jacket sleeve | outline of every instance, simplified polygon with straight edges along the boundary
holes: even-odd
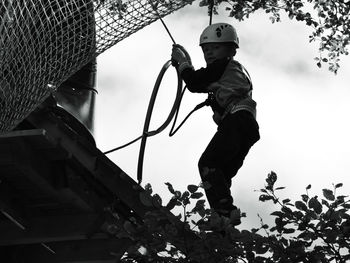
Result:
[[[181,76],[185,82],[189,91],[193,92],[202,93],[208,93],[208,86],[214,82],[218,81],[221,77],[225,69],[228,62],[227,60],[220,60],[222,61],[217,61],[209,65],[205,68],[200,68],[199,70],[195,70],[190,68],[185,69],[182,73]]]

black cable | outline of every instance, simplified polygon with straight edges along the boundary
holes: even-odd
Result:
[[[177,69],[178,80],[177,91],[176,97],[172,108],[170,114],[166,120],[157,130],[150,132],[148,130],[155,101],[162,79],[166,71],[172,63],[170,60],[165,63],[160,72],[157,78],[151,97],[146,116],[143,132],[140,149],[138,162],[137,179],[140,184],[142,180],[142,170],[143,166],[144,154],[146,143],[147,137],[155,135],[159,133],[165,129],[171,121],[178,107],[180,101],[182,89],[182,79]]]
[[[174,116],[175,115],[174,121],[169,134],[170,137],[174,135],[182,126],[191,115],[196,111],[206,105],[208,105],[209,100],[208,99],[204,102],[197,105],[184,119],[175,130],[175,126],[177,119],[182,98],[185,91],[186,87],[182,90],[182,79],[177,69],[178,82],[177,91],[175,100],[173,106],[169,115],[165,122],[157,129],[153,131],[148,131],[149,126],[154,105],[157,94],[163,77],[166,71],[171,64],[171,59],[165,63],[160,72],[157,78],[151,97],[146,116],[144,125],[143,134],[135,139],[121,146],[105,152],[103,153],[106,154],[119,150],[128,146],[132,144],[141,139],[141,144],[139,154],[138,164],[137,177],[139,184],[142,182],[142,172],[144,156],[146,141],[148,137],[153,136],[159,133],[165,129],[169,124]],[[174,45],[176,43],[169,30],[165,23],[161,17],[152,1],[150,0],[149,2],[159,18],[171,39]],[[213,10],[214,4],[214,0],[210,0],[210,20],[209,24],[211,25],[212,21]]]
[[[142,138],[142,135],[133,140],[123,145],[112,149],[108,151],[104,152],[104,154],[108,154],[112,152],[117,151],[130,145],[134,143]]]
[[[104,154],[106,154],[119,150],[128,146],[134,143],[143,138],[153,136],[159,133],[165,129],[170,122],[172,118],[175,113],[178,106],[180,102],[180,98],[179,95],[181,94],[182,86],[182,80],[178,72],[177,71],[178,77],[178,86],[176,98],[171,111],[165,122],[157,129],[152,131],[148,131],[149,124],[155,101],[160,85],[161,82],[166,70],[168,69],[171,64],[171,62],[169,59],[163,66],[158,76],[155,84],[153,90],[149,104],[146,116],[143,133],[142,135],[127,143],[123,145],[104,152]]]
[[[180,107],[183,96],[186,89],[186,85],[181,94],[179,105],[175,114],[174,120],[172,126],[170,130],[169,135],[171,137],[177,133],[177,132],[187,120],[194,112],[205,106],[207,106],[209,105],[209,101],[208,99],[205,101],[199,104],[189,113],[188,114],[178,126],[179,127],[175,128],[179,111],[180,111]]]
[[[155,12],[163,25],[171,39],[173,43],[173,44],[177,44],[176,43],[170,31],[167,26],[163,20],[161,16],[157,10],[157,7],[153,4],[152,0],[149,1],[149,2],[152,8]]]
[[[148,107],[147,111],[143,130],[143,134],[135,139],[121,146],[115,148],[103,153],[106,154],[119,150],[128,146],[136,142],[141,139],[141,143],[140,148],[138,162],[137,178],[139,183],[143,182],[142,181],[142,175],[144,155],[146,144],[147,138],[158,134],[164,130],[169,124],[174,116],[174,120],[170,131],[168,136],[173,136],[182,126],[193,113],[204,106],[209,105],[209,101],[208,99],[202,103],[198,104],[184,119],[176,129],[175,127],[180,107],[181,102],[186,88],[182,89],[182,80],[180,75],[177,70],[178,81],[176,97],[174,103],[170,112],[167,118],[163,124],[157,129],[152,131],[148,131],[149,126],[151,119],[152,113],[156,98],[161,82],[166,71],[171,65],[171,61],[169,59],[163,66],[158,76],[154,86]]]

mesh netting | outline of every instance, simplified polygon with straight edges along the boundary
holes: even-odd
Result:
[[[158,14],[164,16],[184,6],[194,0],[153,0],[153,4],[146,0],[131,0],[127,1],[115,0],[1,0],[0,5],[0,133],[11,130],[51,94],[55,92],[63,82],[98,55],[125,38],[158,19]],[[157,12],[152,8],[157,5]]]

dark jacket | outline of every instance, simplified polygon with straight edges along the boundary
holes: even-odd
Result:
[[[184,69],[181,76],[182,76],[188,88],[191,92],[206,93],[212,94],[212,99],[210,101],[210,105],[214,112],[214,121],[218,124],[228,113],[232,114],[241,110],[245,110],[251,112],[255,118],[256,114],[256,103],[252,98],[252,83],[248,73],[244,67],[239,62],[232,59],[222,59],[216,61],[204,68],[197,70],[190,68]]]

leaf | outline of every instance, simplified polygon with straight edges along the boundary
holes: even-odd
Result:
[[[301,196],[303,201],[304,201],[306,204],[309,199],[309,196],[305,194],[302,194]]]
[[[187,188],[190,193],[193,193],[197,191],[199,187],[195,185],[188,185]]]
[[[200,208],[204,208],[205,202],[205,200],[197,200],[195,207],[199,208],[200,206]]]
[[[199,5],[200,7],[205,6],[209,5],[207,4],[209,3],[205,0],[201,0],[199,3]]]
[[[308,209],[306,205],[301,201],[296,201],[295,203],[295,207],[300,210],[305,211],[309,210]]]
[[[283,237],[282,237],[280,241],[281,241],[281,242],[285,247],[289,246],[289,242],[288,239],[287,239]]]
[[[288,199],[285,199],[281,202],[284,204],[288,203],[292,200]]]
[[[272,232],[276,231],[278,229],[275,227],[273,227],[269,230]]]
[[[256,233],[261,229],[253,228],[252,227],[251,232],[255,234]]]
[[[332,230],[328,230],[328,232],[326,229],[325,234],[326,238],[326,242],[333,243],[335,242],[338,237],[338,233],[337,232]]]
[[[322,200],[322,204],[328,207],[330,207],[329,203],[325,200],[323,198]]]
[[[180,191],[176,191],[175,190],[174,195],[176,198],[180,198],[181,196],[181,192]]]
[[[185,191],[180,199],[183,204],[183,205],[187,205],[190,204],[189,195],[190,195],[188,191]]]
[[[295,232],[295,229],[291,228],[286,228],[282,231],[287,234],[291,234]]]
[[[300,211],[294,211],[294,217],[298,219],[299,220],[303,218],[304,216],[304,214]]]
[[[341,195],[339,196],[337,196],[337,200],[341,203],[344,203],[345,202],[345,198],[348,196]]]
[[[306,187],[306,191],[307,190],[311,189],[311,184],[310,184]]]
[[[286,206],[283,206],[281,209],[281,211],[285,213],[287,215],[294,213],[293,212],[291,209]]]
[[[276,217],[275,220],[276,227],[278,232],[281,232],[282,228],[287,224],[287,222],[282,220],[280,217]]]
[[[263,229],[268,229],[270,227],[266,224],[265,224],[260,227]]]
[[[274,190],[282,190],[286,188],[287,187],[278,187]]]
[[[303,239],[307,241],[311,240],[315,240],[317,238],[315,234],[311,232],[307,231],[305,231],[298,235],[298,238]]]
[[[152,198],[148,193],[144,191],[145,192],[141,192],[140,195],[140,199],[142,203],[146,206],[152,206]]]
[[[166,206],[167,209],[170,210],[171,210],[176,206],[177,200],[176,198],[171,198]]]
[[[281,217],[283,217],[284,214],[280,211],[274,211],[276,212],[272,212],[270,215]]]
[[[318,214],[322,213],[322,204],[318,201],[316,197],[314,197],[310,199],[309,204],[309,208],[311,208]]]
[[[159,208],[160,207],[162,206],[162,201],[161,197],[157,194],[154,194],[152,197],[152,202],[154,206]]]
[[[306,215],[308,218],[316,220],[318,217],[315,211],[309,210],[308,210],[306,214]],[[321,213],[320,211],[319,213]]]
[[[203,214],[205,209],[205,200],[201,199],[202,200],[197,200],[197,201],[194,207],[191,211],[191,212],[195,213],[193,212],[198,212],[199,214]]]
[[[271,171],[268,175],[267,179],[266,180],[267,183],[269,187],[273,188],[274,185],[277,180],[277,174],[275,172]]]
[[[255,248],[255,252],[258,254],[264,254],[269,250],[269,246],[265,244],[260,244],[260,246],[256,245]],[[262,260],[261,262],[263,262]]]
[[[265,202],[266,201],[271,200],[275,199],[273,198],[275,197],[268,195],[263,194],[259,196],[259,201]]]
[[[183,200],[189,199],[187,198],[191,195],[190,194],[188,191],[184,191],[186,192],[183,192],[181,197],[178,199],[181,201],[185,201]]]
[[[147,193],[151,195],[153,191],[152,188],[151,184],[147,183],[144,188]]]
[[[199,192],[194,192],[196,193],[192,193],[190,196],[190,198],[197,199],[201,198],[203,195],[203,193]]]
[[[335,188],[339,188],[343,186],[343,184],[341,183],[339,183],[335,185]]]
[[[171,184],[168,182],[164,184],[168,185],[167,186],[170,193],[175,194],[174,188],[173,188],[172,184]]]
[[[323,190],[323,194],[326,199],[330,201],[334,201],[335,199],[335,197],[333,191],[328,189],[323,189],[322,192]]]

